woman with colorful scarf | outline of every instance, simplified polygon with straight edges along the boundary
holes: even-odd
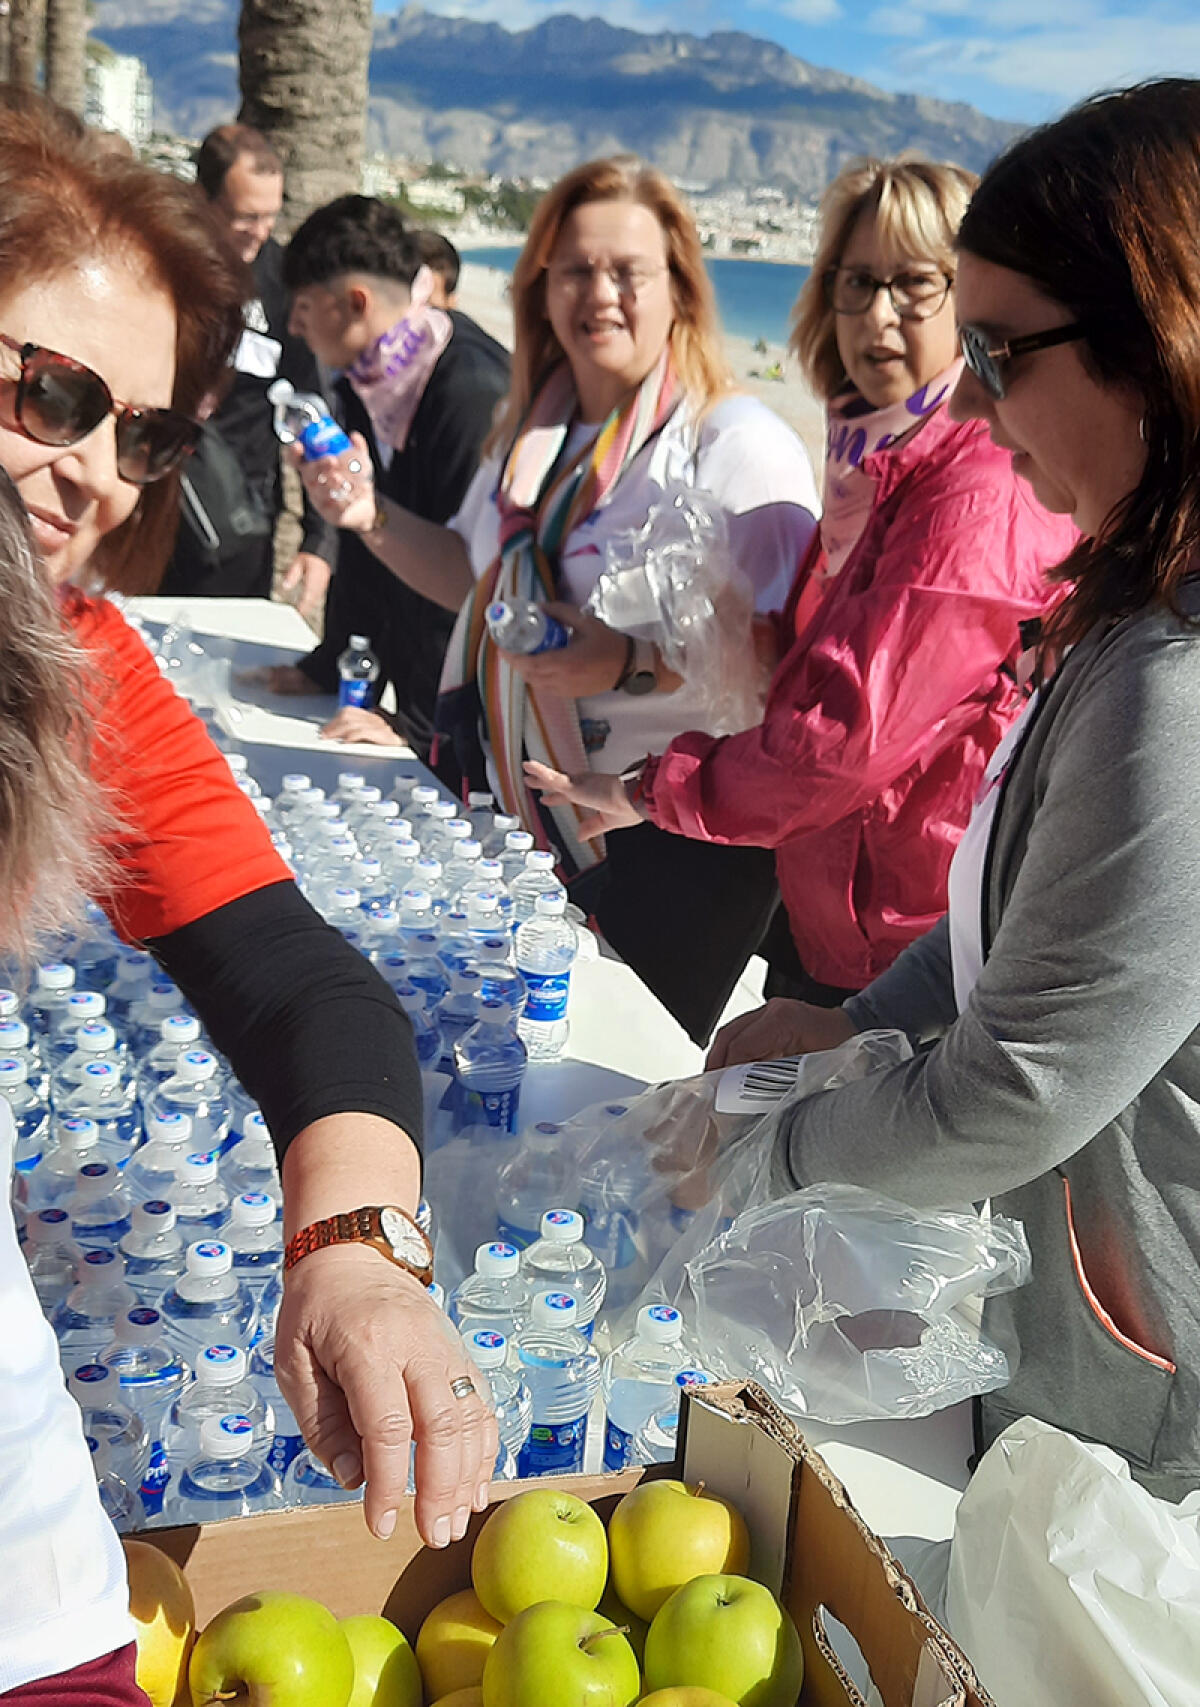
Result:
[[[974,180],[956,166],[860,161],[843,170],[824,197],[820,247],[797,308],[792,346],[815,390],[828,402],[828,450],[822,523],[782,626],[785,645],[760,726],[719,740],[698,731],[680,736],[624,780],[530,766],[527,774],[548,803],[589,807],[579,832],[591,836],[645,820],[684,837],[774,849],[787,926],[770,932],[768,993],[833,1007],[880,973],[945,911],[948,867],[990,754],[1021,707],[1018,625],[1041,614],[1049,599],[1043,571],[1065,558],[1076,535],[1069,520],[1043,510],[981,421],[952,422],[945,406],[961,369],[956,343],[953,244]]]
[[[594,845],[579,834],[578,814],[567,802],[543,812],[525,782],[523,762],[532,756],[562,770],[617,773],[710,716],[702,689],[671,674],[654,646],[616,631],[581,609],[604,567],[607,541],[642,527],[669,483],[702,489],[725,515],[733,557],[751,585],[759,613],[781,610],[816,531],[817,495],[806,452],[791,430],[754,398],[733,394],[697,228],[664,176],[630,159],[596,161],[572,171],[542,199],[513,277],[515,336],[512,388],[463,506],[446,528],[433,527],[361,485],[336,519],[361,532],[372,550],[402,581],[460,613],[443,672],[436,768],[458,789],[489,787],[558,857],[575,893],[609,940],[696,1037],[706,1037],[774,905],[774,862],[762,850],[690,843],[644,824]],[[502,652],[490,640],[483,614],[493,600],[515,596],[543,603],[572,631],[566,648],[530,658]],[[302,471],[318,506],[335,515],[317,463]]]

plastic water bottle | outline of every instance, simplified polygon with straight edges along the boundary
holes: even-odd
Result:
[[[27,1060],[15,1057],[2,1057],[0,1061],[0,1095],[11,1107],[15,1128],[15,1168],[20,1175],[29,1175],[41,1162],[48,1140],[50,1124],[49,1111],[44,1101],[29,1084],[29,1069]]]
[[[497,1174],[497,1226],[499,1237],[524,1251],[538,1240],[545,1213],[571,1198],[574,1190],[572,1171],[561,1145],[561,1125],[553,1122],[540,1122],[524,1135],[519,1150],[502,1165]]]
[[[262,1447],[267,1448],[274,1437],[275,1421],[273,1410],[249,1375],[247,1351],[239,1346],[216,1344],[202,1347],[195,1358],[194,1380],[176,1395],[164,1420],[164,1442],[170,1464],[185,1464],[199,1449],[201,1428],[206,1419],[236,1411],[249,1417]]]
[[[99,1145],[100,1129],[96,1121],[87,1118],[53,1117],[50,1128],[50,1141],[36,1170],[30,1175],[28,1196],[30,1209],[50,1207],[63,1204],[74,1189],[77,1172],[87,1162],[103,1159]]]
[[[130,1003],[125,1023],[128,1042],[135,1055],[140,1057],[151,1051],[160,1039],[162,1022],[168,1015],[181,1013],[183,1009],[183,996],[174,983],[160,976],[151,983],[144,993]]]
[[[199,1350],[213,1343],[227,1343],[248,1347],[253,1337],[257,1316],[253,1295],[232,1271],[232,1253],[228,1245],[218,1240],[199,1240],[187,1247],[184,1274],[164,1292],[158,1306],[164,1319],[167,1340],[192,1362]]]
[[[308,1448],[301,1448],[289,1464],[283,1478],[283,1490],[286,1503],[290,1506],[325,1505],[336,1503],[360,1503],[364,1497],[365,1483],[354,1489],[345,1489]]]
[[[52,1077],[52,1105],[56,1114],[93,1120],[98,1128],[98,1145],[103,1156],[123,1169],[142,1134],[142,1122],[136,1099],[136,1084],[122,1069],[116,1060],[89,1056],[83,1039],[86,1032],[100,1045],[105,1041],[101,1033],[114,1034],[108,1022],[99,1022],[96,1033],[90,1033],[90,1023],[79,1032],[80,1047]],[[78,1082],[72,1089],[65,1088],[75,1063],[79,1063]]]
[[[513,882],[525,869],[525,860],[528,853],[534,850],[535,845],[533,835],[525,830],[516,829],[506,833],[503,850],[498,857],[505,885],[510,887]]]
[[[434,1007],[439,1005],[449,990],[449,981],[445,969],[437,956],[438,937],[432,931],[418,933],[412,940],[407,949],[407,980],[423,992]]]
[[[564,647],[570,642],[571,631],[533,602],[514,597],[510,600],[493,602],[486,611],[486,621],[491,638],[498,647],[514,653],[530,655]]]
[[[84,1252],[77,1265],[76,1282],[51,1318],[51,1324],[59,1342],[62,1361],[68,1367],[87,1361],[94,1361],[112,1338],[116,1321],[139,1301],[131,1286],[124,1280],[124,1260],[114,1249],[92,1249]]]
[[[481,998],[501,1001],[507,1004],[518,1020],[524,1010],[527,998],[527,989],[524,978],[511,963],[510,954],[512,939],[510,934],[495,936],[486,936],[476,943],[476,963],[481,979]]]
[[[475,1253],[473,1272],[462,1280],[450,1295],[448,1309],[451,1321],[466,1335],[477,1330],[490,1330],[512,1339],[530,1322],[530,1289],[520,1272],[520,1255],[515,1247],[502,1241],[479,1245]]]
[[[177,1229],[175,1210],[169,1201],[152,1197],[149,1201],[134,1204],[130,1216],[130,1231],[119,1240],[118,1248],[124,1259],[126,1280],[144,1304],[154,1304],[183,1273],[185,1266],[185,1243]]]
[[[513,905],[514,925],[519,926],[534,915],[537,899],[540,894],[566,895],[565,889],[554,873],[555,856],[551,851],[535,848],[526,853],[524,867],[510,882],[509,890]]]
[[[315,394],[297,392],[288,379],[279,378],[267,389],[267,398],[273,408],[275,434],[283,445],[298,444],[306,461],[313,461],[325,457],[338,457],[354,451],[352,441],[329,413],[324,399]]]
[[[164,1196],[172,1202],[180,1168],[186,1157],[194,1152],[192,1120],[187,1114],[177,1113],[165,1115],[147,1115],[145,1141],[133,1153],[124,1171],[126,1179],[135,1201]]]
[[[516,1025],[532,1062],[552,1061],[561,1058],[569,1033],[569,1022],[566,1017],[572,966],[578,953],[578,941],[574,926],[565,919],[566,894],[542,893],[536,897],[534,915],[519,926],[515,940],[516,965],[528,988],[525,1008]]]
[[[189,1367],[162,1339],[162,1315],[152,1307],[138,1305],[117,1322],[115,1340],[103,1351],[100,1361],[118,1376],[123,1397],[143,1421],[149,1440],[148,1462],[138,1489],[146,1516],[152,1519],[161,1513],[164,1493],[170,1478],[167,1452],[163,1440],[167,1411],[192,1379]]]
[[[476,1022],[478,1016],[482,982],[479,972],[469,967],[450,974],[450,989],[438,1007],[437,1017],[443,1039],[442,1071],[454,1071],[453,1047]]]
[[[231,1112],[223,1094],[223,1081],[217,1057],[207,1050],[193,1049],[184,1052],[178,1060],[175,1073],[161,1084],[146,1100],[146,1115],[188,1114],[193,1123],[193,1143],[197,1150],[217,1151],[222,1148],[230,1130]]]
[[[168,1522],[175,1524],[211,1522],[219,1518],[282,1510],[286,1504],[278,1475],[266,1464],[250,1418],[243,1413],[232,1413],[204,1419],[199,1452],[182,1469],[175,1489],[169,1492],[163,1509]]]
[[[553,1209],[542,1215],[539,1239],[523,1253],[520,1270],[534,1293],[551,1290],[569,1293],[576,1298],[578,1308],[575,1326],[590,1340],[593,1336],[595,1320],[603,1303],[607,1282],[603,1266],[584,1242],[584,1224],[581,1216],[573,1210]]]
[[[74,1190],[63,1205],[70,1219],[71,1235],[83,1250],[113,1248],[131,1228],[131,1201],[115,1167],[105,1161],[89,1161],[77,1171]]]
[[[271,1409],[274,1429],[267,1455],[267,1463],[281,1477],[304,1444],[301,1430],[278,1384],[274,1371],[275,1341],[272,1337],[262,1339],[253,1347],[250,1360],[250,1372],[255,1386]]]
[[[643,1280],[640,1243],[643,1237],[641,1217],[649,1186],[649,1165],[641,1149],[631,1144],[623,1150],[609,1148],[604,1163],[584,1170],[578,1178],[578,1208],[585,1222],[586,1240],[603,1265],[608,1278],[608,1301],[610,1308],[621,1310],[636,1297]],[[601,1117],[616,1125],[629,1113],[625,1104],[609,1104],[602,1108]]]
[[[499,1432],[500,1446],[495,1474],[504,1475],[503,1465],[510,1475],[515,1474],[517,1462],[528,1441],[532,1417],[532,1396],[528,1385],[522,1375],[508,1367],[508,1341],[503,1333],[486,1330],[472,1330],[464,1336],[467,1353],[476,1367],[486,1375]]]
[[[47,1036],[57,1015],[66,1007],[71,992],[75,986],[76,973],[73,967],[63,962],[49,962],[38,966],[36,973],[36,985],[28,1005],[28,1022],[34,1035],[40,1037]]]
[[[635,1335],[611,1352],[604,1363],[602,1382],[606,1412],[604,1467],[609,1472],[626,1468],[633,1437],[659,1405],[670,1398],[676,1374],[691,1361],[683,1345],[683,1320],[679,1311],[670,1305],[646,1305],[638,1312]]]
[[[143,995],[158,970],[152,958],[144,952],[130,946],[119,949],[115,974],[106,991],[106,1017],[117,1026],[124,1025],[132,1003]]]
[[[456,906],[442,916],[440,924],[438,956],[449,974],[474,966],[476,944],[469,931],[467,913],[460,907]]]
[[[374,702],[376,687],[380,674],[380,662],[372,650],[369,637],[352,634],[337,661],[339,679],[338,704],[343,707],[370,707]]]
[[[15,1015],[0,1018],[0,1058],[21,1060],[26,1066],[28,1084],[38,1097],[48,1104],[49,1092],[49,1072],[38,1044],[33,1038],[26,1022]]]
[[[483,791],[469,791],[466,798],[466,809],[464,815],[472,826],[472,836],[483,843],[491,832],[495,809],[495,798],[491,792]]]
[[[158,1040],[143,1056],[138,1065],[136,1082],[139,1099],[145,1105],[155,1090],[175,1075],[181,1054],[199,1045],[201,1034],[200,1022],[195,1016],[183,1013],[171,1013],[160,1019]]]
[[[75,1284],[76,1269],[83,1253],[70,1235],[69,1217],[63,1208],[48,1208],[31,1215],[26,1224],[25,1259],[44,1314],[50,1318]]]
[[[150,1460],[150,1440],[142,1417],[130,1403],[116,1372],[98,1359],[77,1364],[68,1377],[68,1390],[80,1406],[85,1433],[104,1441],[109,1449],[112,1467],[133,1489],[139,1486]]]
[[[170,1196],[181,1232],[187,1239],[222,1231],[229,1218],[229,1193],[220,1180],[218,1158],[214,1152],[189,1153],[177,1164],[175,1181]]]
[[[264,1192],[254,1191],[234,1197],[224,1241],[233,1253],[233,1271],[254,1294],[258,1295],[282,1264],[283,1256],[282,1232],[277,1216],[278,1207],[275,1198]]]
[[[47,1032],[42,1041],[43,1055],[51,1069],[67,1059],[76,1047],[75,1035],[80,1026],[86,1022],[105,1019],[106,1001],[104,995],[96,991],[73,989],[69,994],[66,1003],[51,1016]]]
[[[517,1362],[532,1395],[531,1433],[518,1459],[518,1475],[568,1474],[582,1470],[588,1415],[600,1377],[600,1359],[590,1344],[575,1326],[577,1307],[575,1297],[559,1292],[542,1292],[533,1299],[531,1324],[517,1339]]]
[[[479,1004],[479,1020],[459,1038],[453,1049],[454,1068],[457,1085],[457,1124],[460,1130],[473,1125],[486,1126],[498,1135],[516,1132],[520,1091],[527,1064],[527,1050],[517,1033],[515,1016],[505,1003],[486,999]]]
[[[361,911],[371,913],[389,904],[393,897],[391,886],[384,878],[381,860],[375,856],[364,854],[352,862],[350,870],[351,882],[359,890]]]
[[[674,1380],[675,1393],[665,1403],[660,1404],[638,1431],[630,1448],[628,1461],[631,1466],[645,1466],[656,1463],[673,1461],[677,1455],[677,1435],[680,1407],[680,1396],[684,1388],[713,1384],[716,1378],[701,1369],[687,1368],[677,1373]]]
[[[437,1020],[430,1011],[426,995],[411,984],[405,982],[396,986],[396,994],[410,1021],[419,1066],[422,1071],[436,1072],[443,1057],[444,1051],[443,1033]]]
[[[143,1526],[145,1514],[140,1500],[128,1483],[113,1470],[108,1443],[94,1435],[86,1434],[85,1439],[92,1457],[92,1463],[102,1508],[118,1534],[128,1534]]]
[[[264,1193],[273,1200],[278,1215],[282,1205],[282,1191],[276,1154],[265,1118],[256,1108],[244,1118],[242,1139],[226,1152],[221,1167],[222,1180],[233,1197],[248,1193]]]

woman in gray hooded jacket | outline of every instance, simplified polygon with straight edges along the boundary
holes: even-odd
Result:
[[[983,419],[1046,508],[1072,515],[1085,538],[1059,572],[1072,585],[1041,636],[1036,687],[1024,717],[993,758],[951,873],[949,914],[878,979],[834,1013],[777,1000],[718,1035],[710,1065],[830,1046],[856,1030],[897,1026],[923,1046],[909,1063],[802,1104],[778,1136],[777,1183],[781,1193],[822,1179],[862,1183],[921,1206],[985,1199],[1024,1223],[1033,1253],[1033,1280],[1021,1291],[989,1302],[988,1327],[1020,1352],[1014,1380],[982,1404],[984,1441],[1025,1413],[1120,1451],[1140,1481],[1170,1499],[1200,1484],[1200,527],[1200,81],[1170,79],[1088,102],[1019,142],[986,174],[961,227],[957,302],[965,367],[951,413]]]

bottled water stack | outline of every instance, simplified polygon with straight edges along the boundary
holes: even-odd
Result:
[[[535,899],[533,916],[518,926],[515,943],[516,965],[525,982],[527,994],[524,1010],[518,1021],[518,1031],[532,1061],[554,1061],[562,1055],[569,1034],[568,1007],[571,969],[578,953],[578,941],[574,926],[565,918],[566,896],[561,890],[557,893],[541,893]]]
[[[577,1304],[576,1327],[590,1340],[593,1336],[595,1321],[604,1300],[607,1281],[603,1266],[584,1242],[584,1224],[581,1216],[574,1210],[552,1209],[542,1215],[539,1239],[524,1252],[521,1263],[522,1274],[535,1294],[548,1289],[575,1296]]]
[[[532,1398],[528,1385],[521,1375],[508,1366],[508,1342],[504,1334],[485,1330],[475,1330],[464,1335],[467,1352],[475,1366],[485,1375],[497,1421],[500,1442],[496,1475],[516,1475],[516,1466],[529,1438],[532,1416]]]
[[[465,1337],[478,1330],[493,1331],[513,1340],[530,1322],[530,1290],[520,1272],[520,1253],[511,1245],[498,1240],[477,1247],[473,1273],[465,1278],[450,1295],[449,1316]]]
[[[617,1472],[627,1466],[633,1439],[655,1410],[671,1396],[676,1376],[691,1361],[682,1344],[683,1322],[680,1312],[670,1305],[649,1305],[638,1311],[635,1335],[607,1356],[602,1380],[606,1412],[604,1469]]]
[[[531,1393],[531,1425],[529,1437],[518,1459],[518,1474],[522,1477],[545,1474],[570,1474],[582,1469],[588,1414],[599,1381],[600,1363],[596,1352],[575,1326],[577,1307],[575,1298],[562,1292],[543,1292],[533,1300],[531,1325],[517,1339],[517,1361]]]

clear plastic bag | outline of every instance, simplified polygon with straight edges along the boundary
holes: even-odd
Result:
[[[657,644],[669,668],[704,693],[706,731],[715,735],[732,734],[760,721],[768,674],[757,658],[753,638],[754,602],[752,586],[732,557],[725,513],[710,494],[677,481],[667,484],[641,528],[614,535],[607,544],[605,565],[586,607],[612,627]]]

